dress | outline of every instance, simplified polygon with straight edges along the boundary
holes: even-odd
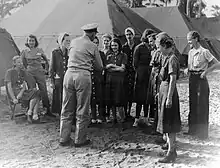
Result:
[[[54,83],[55,87],[53,90],[52,105],[51,111],[54,113],[58,113],[59,114],[61,113],[62,103],[63,82],[63,80],[65,73],[67,69],[68,57],[68,51],[66,48],[64,54],[60,48],[59,48],[52,50],[52,56],[50,62],[49,73],[49,77],[50,77],[52,82]]]
[[[135,75],[135,71],[133,65],[133,53],[136,46],[136,44],[133,45],[132,50],[129,46],[127,42],[122,46],[122,52],[126,54],[127,56],[126,72],[125,79],[125,83],[126,97],[128,102],[132,102],[133,101],[134,93],[134,87]]]
[[[163,58],[162,65],[160,73],[161,83],[159,91],[158,108],[158,115],[157,132],[162,133],[160,134],[167,133],[176,133],[180,131],[181,129],[180,109],[179,102],[179,98],[176,86],[175,87],[172,98],[172,107],[170,108],[166,108],[166,103],[169,86],[170,78],[169,79],[169,74],[176,74],[178,80],[179,72],[179,62],[178,58],[174,55],[171,55],[168,57]]]
[[[134,96],[134,101],[139,104],[146,104],[146,103],[148,92],[149,79],[151,70],[150,64],[151,58],[151,50],[148,44],[144,43],[140,43],[142,44],[137,45],[134,52],[134,62],[133,60],[134,67],[136,71],[135,77]]]
[[[113,72],[107,71],[106,74],[106,96],[106,104],[109,106],[113,106],[111,105],[118,106],[122,106],[124,105],[126,100],[125,97],[124,80],[125,76],[125,72]],[[109,52],[106,56],[106,65],[111,64],[116,64],[117,66],[121,66],[122,64],[126,65],[127,61],[127,56],[123,53],[122,52],[115,55],[116,54]]]

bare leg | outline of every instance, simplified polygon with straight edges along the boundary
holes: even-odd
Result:
[[[34,120],[38,120],[38,115],[39,105],[40,99],[36,98],[36,103],[34,107],[33,114],[33,118]]]

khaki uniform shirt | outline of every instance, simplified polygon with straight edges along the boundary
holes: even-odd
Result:
[[[98,49],[98,48],[89,38],[89,37],[84,35],[84,36],[77,38],[72,40],[70,47],[69,57],[68,64],[68,68],[72,68],[71,67],[85,70],[92,71],[94,67],[95,70],[102,71],[103,65]]]
[[[214,57],[210,52],[210,51],[206,49],[201,46],[197,49],[192,49],[189,51],[188,58],[188,69],[191,71],[203,71],[207,69],[208,67],[209,62],[211,62],[214,58]]]

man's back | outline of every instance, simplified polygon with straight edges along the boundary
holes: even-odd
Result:
[[[72,40],[70,47],[70,50],[68,64],[68,68],[72,67],[90,71],[92,70],[93,62],[97,67],[94,68],[102,69],[102,64],[101,59],[99,54],[98,49],[96,45],[90,41],[89,37],[85,36],[83,36]]]

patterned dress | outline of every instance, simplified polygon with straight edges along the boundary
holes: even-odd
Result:
[[[111,71],[107,71],[106,74],[106,101],[107,105],[112,106],[112,105],[117,106],[122,106],[124,105],[126,100],[125,97],[124,81],[125,77],[125,72],[119,72]],[[108,53],[106,56],[106,65],[110,64],[114,64],[118,66],[121,66],[122,64],[126,65],[127,61],[127,56],[123,53],[121,52],[116,55],[113,53]]]
[[[126,73],[125,80],[126,96],[128,102],[132,102],[133,101],[134,91],[135,72],[133,65],[133,53],[136,46],[135,43],[132,48],[132,50],[130,47],[127,42],[122,46],[122,52],[126,54],[127,56]]]

